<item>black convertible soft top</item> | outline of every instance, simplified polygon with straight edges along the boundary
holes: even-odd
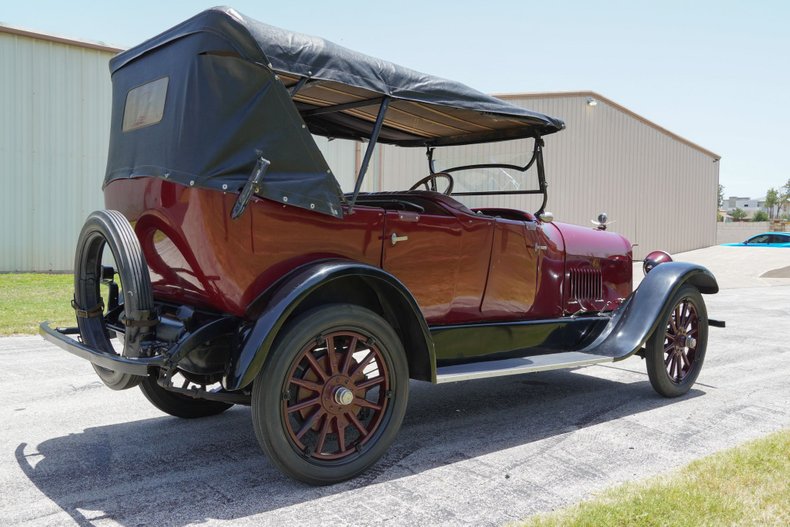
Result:
[[[310,133],[336,138],[365,139],[404,146],[436,146],[478,143],[547,135],[564,128],[562,121],[502,101],[458,83],[421,73],[344,48],[326,40],[292,32],[254,21],[227,7],[210,9],[113,58],[110,63],[113,80],[113,112],[106,184],[115,179],[140,176],[160,176],[185,184],[235,190],[247,179],[260,155],[272,162],[257,193],[271,199],[336,216],[341,215],[342,193]]]

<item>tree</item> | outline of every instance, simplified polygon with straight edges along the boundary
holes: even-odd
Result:
[[[724,201],[724,192],[725,188],[724,185],[720,184],[718,186],[718,206],[719,210],[722,206]]]
[[[780,196],[778,191],[774,188],[769,188],[766,194],[764,205],[768,212],[771,219],[773,219],[775,215],[775,211],[776,207],[780,204]]]
[[[769,217],[767,213],[762,210],[758,210],[754,215],[751,221],[760,222],[768,221]]]
[[[784,209],[786,215],[788,213],[788,209],[790,206],[790,179],[788,179],[786,183],[781,187],[782,193],[780,199],[779,205],[781,209]]]
[[[747,213],[742,210],[739,208],[735,208],[734,210],[730,211],[730,215],[733,219],[734,221],[738,221],[738,222],[742,221],[747,217]]]

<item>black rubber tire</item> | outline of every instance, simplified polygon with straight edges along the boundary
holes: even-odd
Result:
[[[138,240],[130,224],[120,212],[111,210],[100,210],[89,214],[79,236],[75,258],[75,282],[74,301],[83,309],[91,309],[101,301],[100,287],[101,277],[101,258],[105,245],[112,252],[123,289],[124,315],[128,320],[147,320],[152,312],[154,307],[150,275]],[[110,353],[116,353],[111,343],[102,316],[88,318],[76,317],[83,342],[92,347]],[[94,365],[94,369],[104,384],[115,391],[135,387],[143,377],[120,373]],[[124,355],[136,357],[139,353],[139,343],[151,328],[128,328],[124,340]]]
[[[93,369],[104,385],[113,390],[119,391],[129,389],[139,385],[143,377],[135,375],[126,374],[112,370],[93,364],[92,365]]]
[[[168,391],[158,385],[154,377],[150,376],[141,381],[139,385],[143,394],[154,406],[165,413],[177,417],[190,419],[210,416],[220,414],[233,406],[233,404],[192,398],[184,395]]]
[[[708,320],[706,308],[703,298],[697,288],[689,284],[685,284],[672,297],[658,327],[647,343],[645,356],[648,375],[651,384],[655,391],[661,395],[669,398],[676,397],[686,394],[694,384],[702,368],[706,352],[708,333]],[[666,332],[669,326],[671,316],[676,307],[683,301],[688,301],[693,304],[696,310],[698,319],[698,332],[696,340],[695,354],[691,368],[679,383],[671,378],[666,366],[664,352]]]
[[[396,437],[405,413],[408,397],[408,365],[402,344],[392,327],[379,315],[367,309],[352,304],[330,304],[307,311],[286,325],[278,337],[254,383],[251,402],[252,419],[256,436],[265,454],[281,471],[295,479],[313,485],[327,485],[350,479],[372,466],[386,451]],[[304,346],[321,334],[344,329],[361,333],[373,337],[389,369],[391,397],[380,424],[364,447],[348,457],[332,461],[320,460],[306,456],[291,441],[281,415],[282,395],[286,388],[288,374]]]

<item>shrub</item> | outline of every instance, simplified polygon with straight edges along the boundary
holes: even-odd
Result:
[[[768,221],[769,218],[767,213],[764,211],[760,210],[755,213],[752,219],[756,222],[761,222]]]
[[[744,221],[748,214],[739,208],[735,208],[734,210],[730,211],[730,215],[733,219],[735,221]]]

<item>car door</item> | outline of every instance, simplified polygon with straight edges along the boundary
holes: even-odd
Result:
[[[452,324],[478,320],[480,315],[479,308],[486,282],[494,221],[490,218],[461,213],[457,214],[420,213],[408,211],[396,211],[388,210],[386,216],[382,254],[382,267],[403,282],[415,298],[429,324]]]
[[[483,318],[491,320],[518,319],[525,317],[534,304],[537,292],[539,252],[544,246],[538,235],[535,223],[497,217],[496,221],[489,273],[489,278],[481,308]]]

